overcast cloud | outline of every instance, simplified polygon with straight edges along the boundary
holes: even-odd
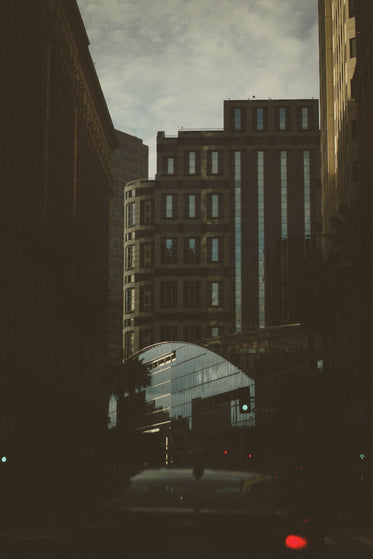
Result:
[[[156,132],[163,129],[167,135],[176,135],[179,128],[223,128],[223,99],[272,98],[319,98],[318,56],[317,0],[77,0],[90,42],[90,50],[101,85],[115,128],[141,138],[149,148],[149,178],[155,177]]]

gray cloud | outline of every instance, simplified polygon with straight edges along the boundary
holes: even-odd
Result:
[[[229,98],[244,99],[254,94],[258,98],[306,98],[318,95],[317,0],[201,0],[77,0],[90,41],[90,50],[115,127],[143,139],[150,146],[150,177],[155,173],[155,136],[158,129],[174,135],[181,126],[187,128],[222,128],[223,100]]]

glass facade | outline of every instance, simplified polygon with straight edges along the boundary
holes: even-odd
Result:
[[[304,219],[305,237],[311,236],[311,205],[310,182],[310,151],[303,151],[303,159],[304,181]]]
[[[280,151],[281,177],[281,235],[283,239],[287,237],[288,233],[287,228],[287,151]]]
[[[235,152],[234,157],[234,164],[235,204],[235,328],[236,332],[241,332],[242,328],[242,284],[241,271],[242,267],[241,256],[241,152]]]
[[[264,279],[265,271],[264,267],[265,265],[265,220],[264,197],[264,152],[260,150],[257,154],[257,175],[258,197],[258,283],[259,289],[258,288],[259,301],[259,328],[265,327],[265,283]]]
[[[156,428],[171,423],[172,419],[187,419],[189,423],[189,428],[193,429],[193,417],[192,408],[194,399],[205,399],[237,390],[243,388],[248,388],[250,393],[251,409],[255,407],[255,382],[234,365],[217,354],[203,347],[185,342],[166,342],[151,346],[138,354],[138,359],[148,366],[151,374],[151,385],[145,389],[146,410],[144,425],[141,426],[143,430]],[[230,401],[230,408],[231,426],[238,426],[253,427],[255,423],[255,416],[253,412],[240,414],[238,400],[233,394]]]

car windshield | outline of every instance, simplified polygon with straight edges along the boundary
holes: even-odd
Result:
[[[280,507],[272,483],[271,477],[266,475],[246,478],[226,479],[209,479],[208,477],[197,480],[191,474],[190,479],[180,478],[137,480],[133,480],[121,500],[123,506],[128,507],[215,509],[234,509],[267,513]]]

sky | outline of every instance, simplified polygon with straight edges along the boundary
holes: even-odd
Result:
[[[112,120],[115,128],[139,138],[149,147],[149,179],[153,178],[156,171],[156,136],[158,131],[165,131],[166,135],[177,135],[179,129],[214,129],[223,127],[223,101],[227,99],[264,99],[319,98],[317,0],[77,0],[90,42],[90,51]]]

